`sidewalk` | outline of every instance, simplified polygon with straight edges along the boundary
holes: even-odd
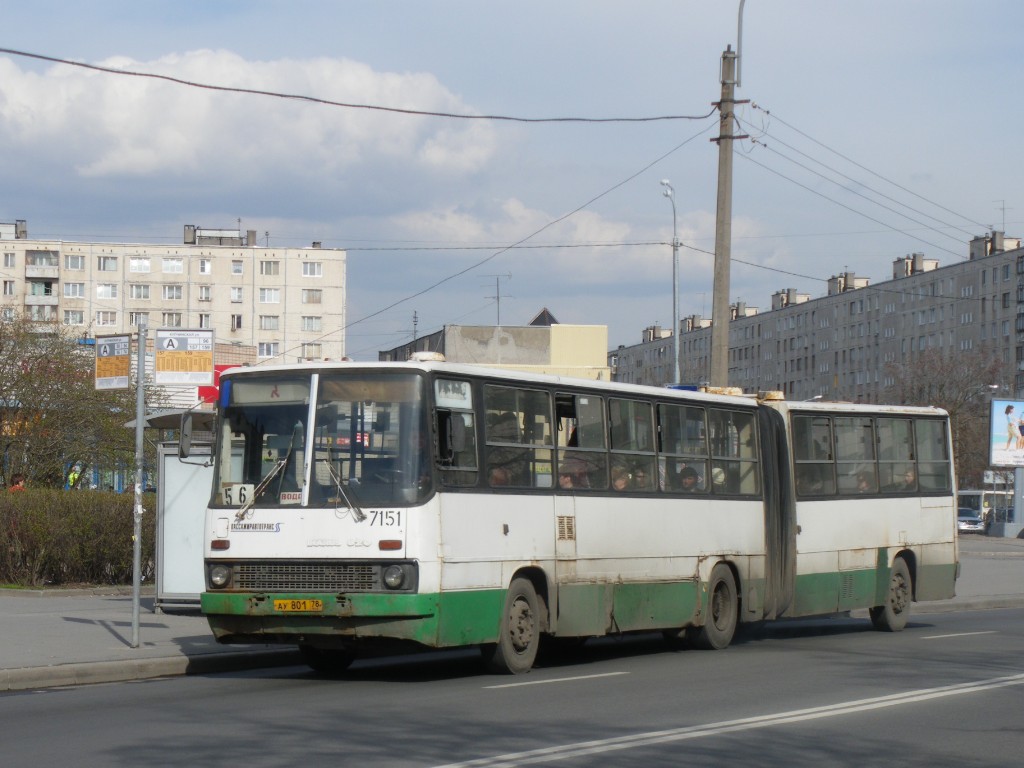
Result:
[[[275,646],[225,646],[216,644],[205,619],[196,609],[154,613],[152,591],[142,598],[139,619],[139,647],[132,649],[132,600],[130,588],[110,588],[106,590],[0,590],[0,692],[80,684],[124,681],[185,674],[196,674],[300,664],[297,650]],[[1024,607],[1024,539],[1007,539],[979,536],[960,537],[961,576],[957,584],[957,596],[951,600],[914,604],[911,615],[960,610]]]

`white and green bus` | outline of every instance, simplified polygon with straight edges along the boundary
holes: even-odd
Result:
[[[913,600],[952,598],[958,569],[954,479],[948,418],[941,409],[801,402],[588,381],[436,362],[404,363],[329,363],[234,369],[222,375],[213,438],[214,481],[204,530],[206,585],[200,602],[218,642],[295,644],[311,667],[324,672],[344,669],[357,655],[407,647],[481,646],[492,670],[528,672],[543,641],[655,630],[710,650],[727,647],[739,623],[867,609],[876,628],[902,630]],[[187,446],[190,423],[185,418],[182,443]]]

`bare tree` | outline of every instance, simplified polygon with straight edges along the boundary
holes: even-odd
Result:
[[[962,487],[980,487],[982,474],[988,465],[989,405],[991,398],[1012,371],[988,349],[960,352],[933,348],[918,353],[907,363],[889,366],[885,372],[895,381],[883,394],[887,402],[895,404],[938,406],[949,412],[958,480]]]

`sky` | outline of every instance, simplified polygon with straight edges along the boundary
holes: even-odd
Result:
[[[489,3],[476,0],[174,0],[92,0],[88,3],[0,0],[5,21],[0,54],[0,222],[28,221],[29,237],[75,241],[181,243],[184,225],[257,231],[260,245],[301,248],[314,242],[348,251],[347,353],[359,361],[450,324],[526,324],[545,306],[562,323],[607,324],[610,348],[639,343],[646,326],[671,326],[673,209],[659,181],[672,182],[680,250],[679,314],[710,316],[716,221],[720,63],[727,46],[737,49],[740,0],[556,0]],[[750,0],[743,6],[738,118],[745,139],[735,142],[730,300],[767,310],[774,292],[794,288],[815,298],[826,294],[828,278],[848,271],[877,283],[891,278],[893,260],[917,251],[945,265],[967,258],[969,241],[994,229],[1024,235],[1024,156],[1018,144],[1024,109],[1024,66],[1012,33],[1024,27],[1024,4],[1013,0]],[[34,55],[157,77],[126,76],[23,55]],[[555,122],[485,119],[480,116],[587,119]]]

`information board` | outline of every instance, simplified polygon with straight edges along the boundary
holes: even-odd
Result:
[[[156,333],[154,383],[158,385],[182,385],[211,386],[214,382],[214,338],[212,330],[157,329]]]
[[[99,390],[122,389],[129,388],[131,361],[131,337],[126,335],[96,337],[95,342],[95,388]]]

